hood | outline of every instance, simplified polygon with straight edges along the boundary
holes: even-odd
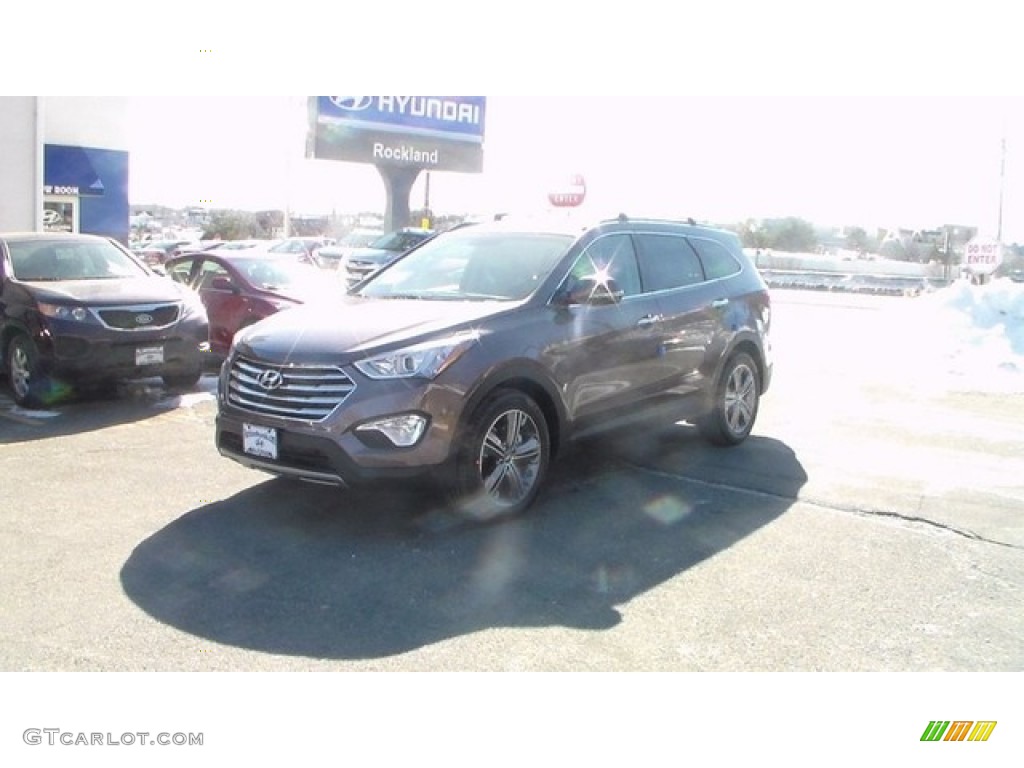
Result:
[[[29,282],[23,283],[39,301],[54,303],[76,303],[97,306],[109,306],[129,304],[155,304],[181,301],[185,298],[182,287],[168,278],[157,276],[148,277],[62,281],[54,282]]]
[[[507,302],[463,302],[375,299],[346,296],[338,302],[309,304],[275,314],[249,327],[236,336],[236,347],[241,354],[278,363],[343,364],[355,357],[361,358],[381,348],[399,346],[424,340],[428,336],[452,332],[518,306]]]
[[[356,249],[356,247],[350,246],[331,245],[321,247],[318,251],[319,254],[335,257],[338,256],[342,256]]]

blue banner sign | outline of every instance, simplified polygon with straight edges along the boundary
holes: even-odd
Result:
[[[316,158],[466,172],[481,172],[487,98],[475,96],[320,96],[311,98],[309,155]]]
[[[319,96],[320,119],[332,122],[349,122],[370,129],[461,140],[482,143],[484,134],[485,97],[465,96]]]
[[[45,144],[43,196],[74,197],[79,208],[79,231],[113,237],[127,244],[129,236],[130,205],[129,200],[130,155],[124,151],[67,145]],[[53,201],[48,210],[56,210],[57,204]]]

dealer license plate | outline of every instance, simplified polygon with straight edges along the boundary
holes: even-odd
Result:
[[[154,346],[150,347],[140,347],[135,350],[135,364],[139,366],[147,365],[162,364],[164,361],[164,350],[162,346]]]
[[[247,424],[243,424],[243,451],[250,455],[277,460],[278,456],[278,437],[276,428]]]

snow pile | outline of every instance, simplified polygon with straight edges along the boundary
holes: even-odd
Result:
[[[982,285],[974,285],[965,280],[901,304],[887,325],[895,331],[901,343],[889,347],[892,358],[886,362],[913,379],[914,384],[933,389],[960,392],[1024,393],[1024,285],[1004,278]]]

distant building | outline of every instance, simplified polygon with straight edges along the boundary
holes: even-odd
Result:
[[[947,224],[935,229],[919,229],[897,228],[881,230],[879,234],[879,253],[885,257],[925,263],[932,261],[937,261],[949,264],[958,263],[963,253],[964,244],[977,235],[977,227]]]

